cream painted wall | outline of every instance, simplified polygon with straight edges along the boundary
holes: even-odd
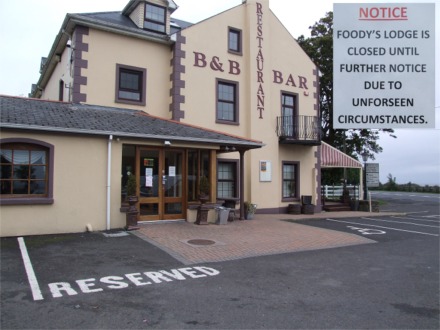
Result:
[[[81,86],[81,92],[87,94],[87,103],[124,108],[143,110],[153,115],[170,118],[169,108],[170,100],[170,76],[171,70],[170,66],[171,54],[169,46],[155,43],[147,42],[143,40],[112,34],[94,29],[90,29],[88,36],[84,36],[84,42],[89,44],[89,51],[83,53],[83,58],[88,61],[88,68],[82,70],[82,74],[88,78],[87,86]],[[121,103],[115,103],[116,63],[143,68],[147,70],[146,106],[138,106]]]
[[[185,102],[182,106],[182,110],[185,111],[185,117],[182,121],[187,123],[204,126],[208,126],[213,129],[241,136],[248,135],[246,131],[247,127],[246,113],[249,108],[247,95],[244,91],[249,80],[245,65],[247,58],[242,56],[231,54],[227,52],[227,41],[228,25],[237,28],[241,28],[245,19],[245,11],[243,6],[239,6],[190,27],[182,31],[182,35],[186,37],[186,44],[181,46],[186,53],[186,57],[183,61],[186,70],[182,77],[186,85],[182,91],[185,96]],[[216,78],[238,82],[240,91],[240,125],[217,124],[215,119],[216,95]],[[203,53],[206,57],[207,65],[203,68],[194,66],[195,60],[195,52]],[[240,65],[241,75],[234,75],[229,73],[229,61],[237,61]],[[224,72],[214,70],[210,68],[210,62],[216,55],[223,66]]]
[[[64,83],[64,97],[63,101],[67,102],[71,100],[71,89],[65,87],[67,83],[69,87],[72,83],[71,68],[71,64],[70,59],[72,50],[69,48],[65,48],[61,56],[61,61],[57,65],[53,73],[51,78],[42,93],[41,99],[58,101],[59,97],[59,82],[61,78]]]
[[[317,90],[313,83],[317,79],[313,72],[315,66],[278,19],[270,12],[268,0],[249,0],[244,4],[233,8],[181,31],[187,42],[182,46],[187,56],[182,60],[186,70],[182,75],[186,87],[181,89],[186,101],[181,106],[185,116],[182,122],[261,141],[265,144],[264,148],[245,152],[245,199],[257,203],[259,209],[271,209],[287,206],[281,199],[281,161],[296,161],[300,163],[301,185],[300,195],[313,195],[317,201],[315,194],[317,182],[315,147],[306,146],[280,145],[276,131],[276,118],[281,115],[281,92],[288,92],[297,94],[300,115],[316,115],[314,94]],[[88,78],[88,86],[82,86],[82,93],[87,93],[87,103],[144,110],[153,115],[169,118],[171,59],[171,47],[90,29],[88,36],[84,36],[84,42],[89,43],[89,52],[82,55],[88,62],[88,68],[81,73]],[[114,102],[116,63],[147,68],[147,106],[139,107]],[[216,78],[239,82],[239,126],[215,123],[216,92]],[[111,218],[117,224],[125,224],[125,215],[120,213],[120,160],[114,157],[112,172],[112,201]],[[227,49],[228,26],[243,30],[243,55],[230,54]],[[259,160],[272,161],[272,182],[259,182]],[[195,66],[195,52],[203,53],[206,57],[207,65],[203,68]],[[261,87],[264,93],[264,109],[262,119],[258,110],[257,97]],[[258,83],[258,65],[257,56],[264,56],[264,66],[262,72],[263,84]],[[230,60],[239,64],[240,75],[230,73]],[[284,80],[281,84],[274,82],[274,70],[281,72]],[[300,88],[299,75],[307,80],[308,89]],[[223,72],[210,65],[213,58],[222,65]],[[121,143],[113,142],[114,154],[120,154]],[[219,156],[219,157],[239,159],[238,152]],[[58,79],[53,74],[56,90],[55,97],[58,98]],[[286,83],[290,74],[296,86]],[[260,27],[263,40],[256,39]],[[262,17],[257,16],[261,4]]]
[[[2,138],[19,137],[31,138],[49,143],[54,145],[54,203],[50,205],[6,205],[0,206],[1,217],[0,236],[32,235],[86,231],[86,227],[89,223],[93,230],[106,230],[106,196],[107,174],[107,141],[106,137],[98,138],[92,138],[88,137],[32,134],[2,132]],[[123,145],[113,140],[112,147],[111,225],[112,228],[122,228],[125,224],[125,214],[120,212],[121,150]]]
[[[185,117],[182,121],[261,141],[266,144],[264,148],[245,152],[245,199],[257,203],[259,209],[269,209],[287,206],[282,200],[281,192],[282,171],[282,161],[296,161],[300,163],[301,187],[300,195],[312,195],[316,198],[317,173],[314,169],[317,161],[315,155],[316,147],[287,145],[280,145],[276,130],[276,120],[281,114],[281,92],[295,93],[298,99],[299,115],[318,116],[315,109],[316,99],[316,76],[314,72],[316,67],[269,8],[269,0],[248,0],[247,3],[229,10],[184,30],[181,34],[186,37],[186,43],[182,46],[186,53],[184,64],[187,70],[182,76],[187,86],[183,91],[186,100],[181,109],[185,111]],[[234,81],[239,84],[239,125],[216,124],[216,78]],[[243,40],[243,56],[228,53],[227,47],[228,27],[242,30]],[[259,160],[266,160],[272,162],[272,182],[260,182]],[[240,67],[240,75],[234,75],[229,72],[229,61],[237,61]],[[264,95],[264,110],[260,116],[257,94],[262,91]],[[206,57],[206,67],[197,67],[203,63],[196,59],[194,52],[203,53]],[[223,72],[210,66],[213,59],[222,64]],[[221,158],[238,158],[238,153],[220,155]],[[264,62],[258,63],[256,58],[262,56]],[[279,72],[276,80],[274,77],[274,70]],[[280,72],[284,83],[279,83]],[[305,86],[300,83],[306,81]]]

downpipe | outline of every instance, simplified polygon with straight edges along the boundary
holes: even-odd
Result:
[[[108,141],[108,149],[107,170],[107,175],[106,196],[107,194],[106,201],[106,230],[110,230],[111,226],[110,217],[110,209],[111,189],[111,169],[112,151],[112,147],[113,135],[110,135]]]

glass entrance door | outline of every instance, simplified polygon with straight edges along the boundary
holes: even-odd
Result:
[[[150,149],[144,148],[140,148],[138,154],[140,194],[139,203],[140,221],[152,220],[175,219],[179,219],[183,218],[183,200],[184,182],[183,178],[184,174],[183,163],[184,152],[179,150]]]
[[[138,161],[140,171],[139,176],[140,192],[139,201],[140,221],[149,220],[158,220],[160,213],[160,198],[159,193],[162,188],[162,182],[158,179],[161,172],[160,167],[160,150],[153,150],[141,149],[138,156],[139,160]]]
[[[184,188],[183,186],[184,182],[183,177],[183,151],[164,150],[164,164],[163,177],[164,191],[163,195],[164,211],[164,219],[175,219],[182,218],[183,212],[183,200],[182,200]]]

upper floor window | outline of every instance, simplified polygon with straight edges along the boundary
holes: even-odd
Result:
[[[225,81],[217,80],[217,122],[224,123],[234,124],[238,124],[238,84],[234,82]]]
[[[53,154],[53,146],[37,141],[26,139],[2,139],[0,147],[0,186],[1,204],[49,204],[53,202],[52,195]]]
[[[116,94],[115,101],[119,103],[126,103],[140,105],[145,105],[146,75],[146,71],[145,69],[121,65],[117,63],[116,74]]]
[[[296,96],[291,94],[283,93],[282,94],[282,107],[281,112],[282,110],[282,116],[292,116],[292,117],[296,115]]]
[[[228,32],[228,51],[234,53],[241,54],[242,52],[242,35],[241,30],[229,27]]]
[[[281,98],[281,115],[282,135],[287,136],[293,136],[295,129],[297,112],[296,109],[296,96],[292,94],[282,93]]]
[[[149,3],[145,3],[145,13],[144,28],[149,30],[162,33],[166,33],[166,8],[161,6],[156,5]]]

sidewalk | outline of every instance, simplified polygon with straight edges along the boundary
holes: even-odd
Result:
[[[361,244],[374,243],[375,241],[356,235],[289,222],[280,220],[288,220],[355,217],[362,216],[374,216],[395,215],[395,213],[339,212],[324,212],[319,214],[307,215],[273,214],[275,215],[256,214],[253,220],[237,220],[224,225],[197,225],[183,221],[157,223],[148,223],[140,224],[140,229],[131,233],[155,245],[186,265],[201,263],[225,261],[257,256],[278,254],[301,251],[333,248]]]

